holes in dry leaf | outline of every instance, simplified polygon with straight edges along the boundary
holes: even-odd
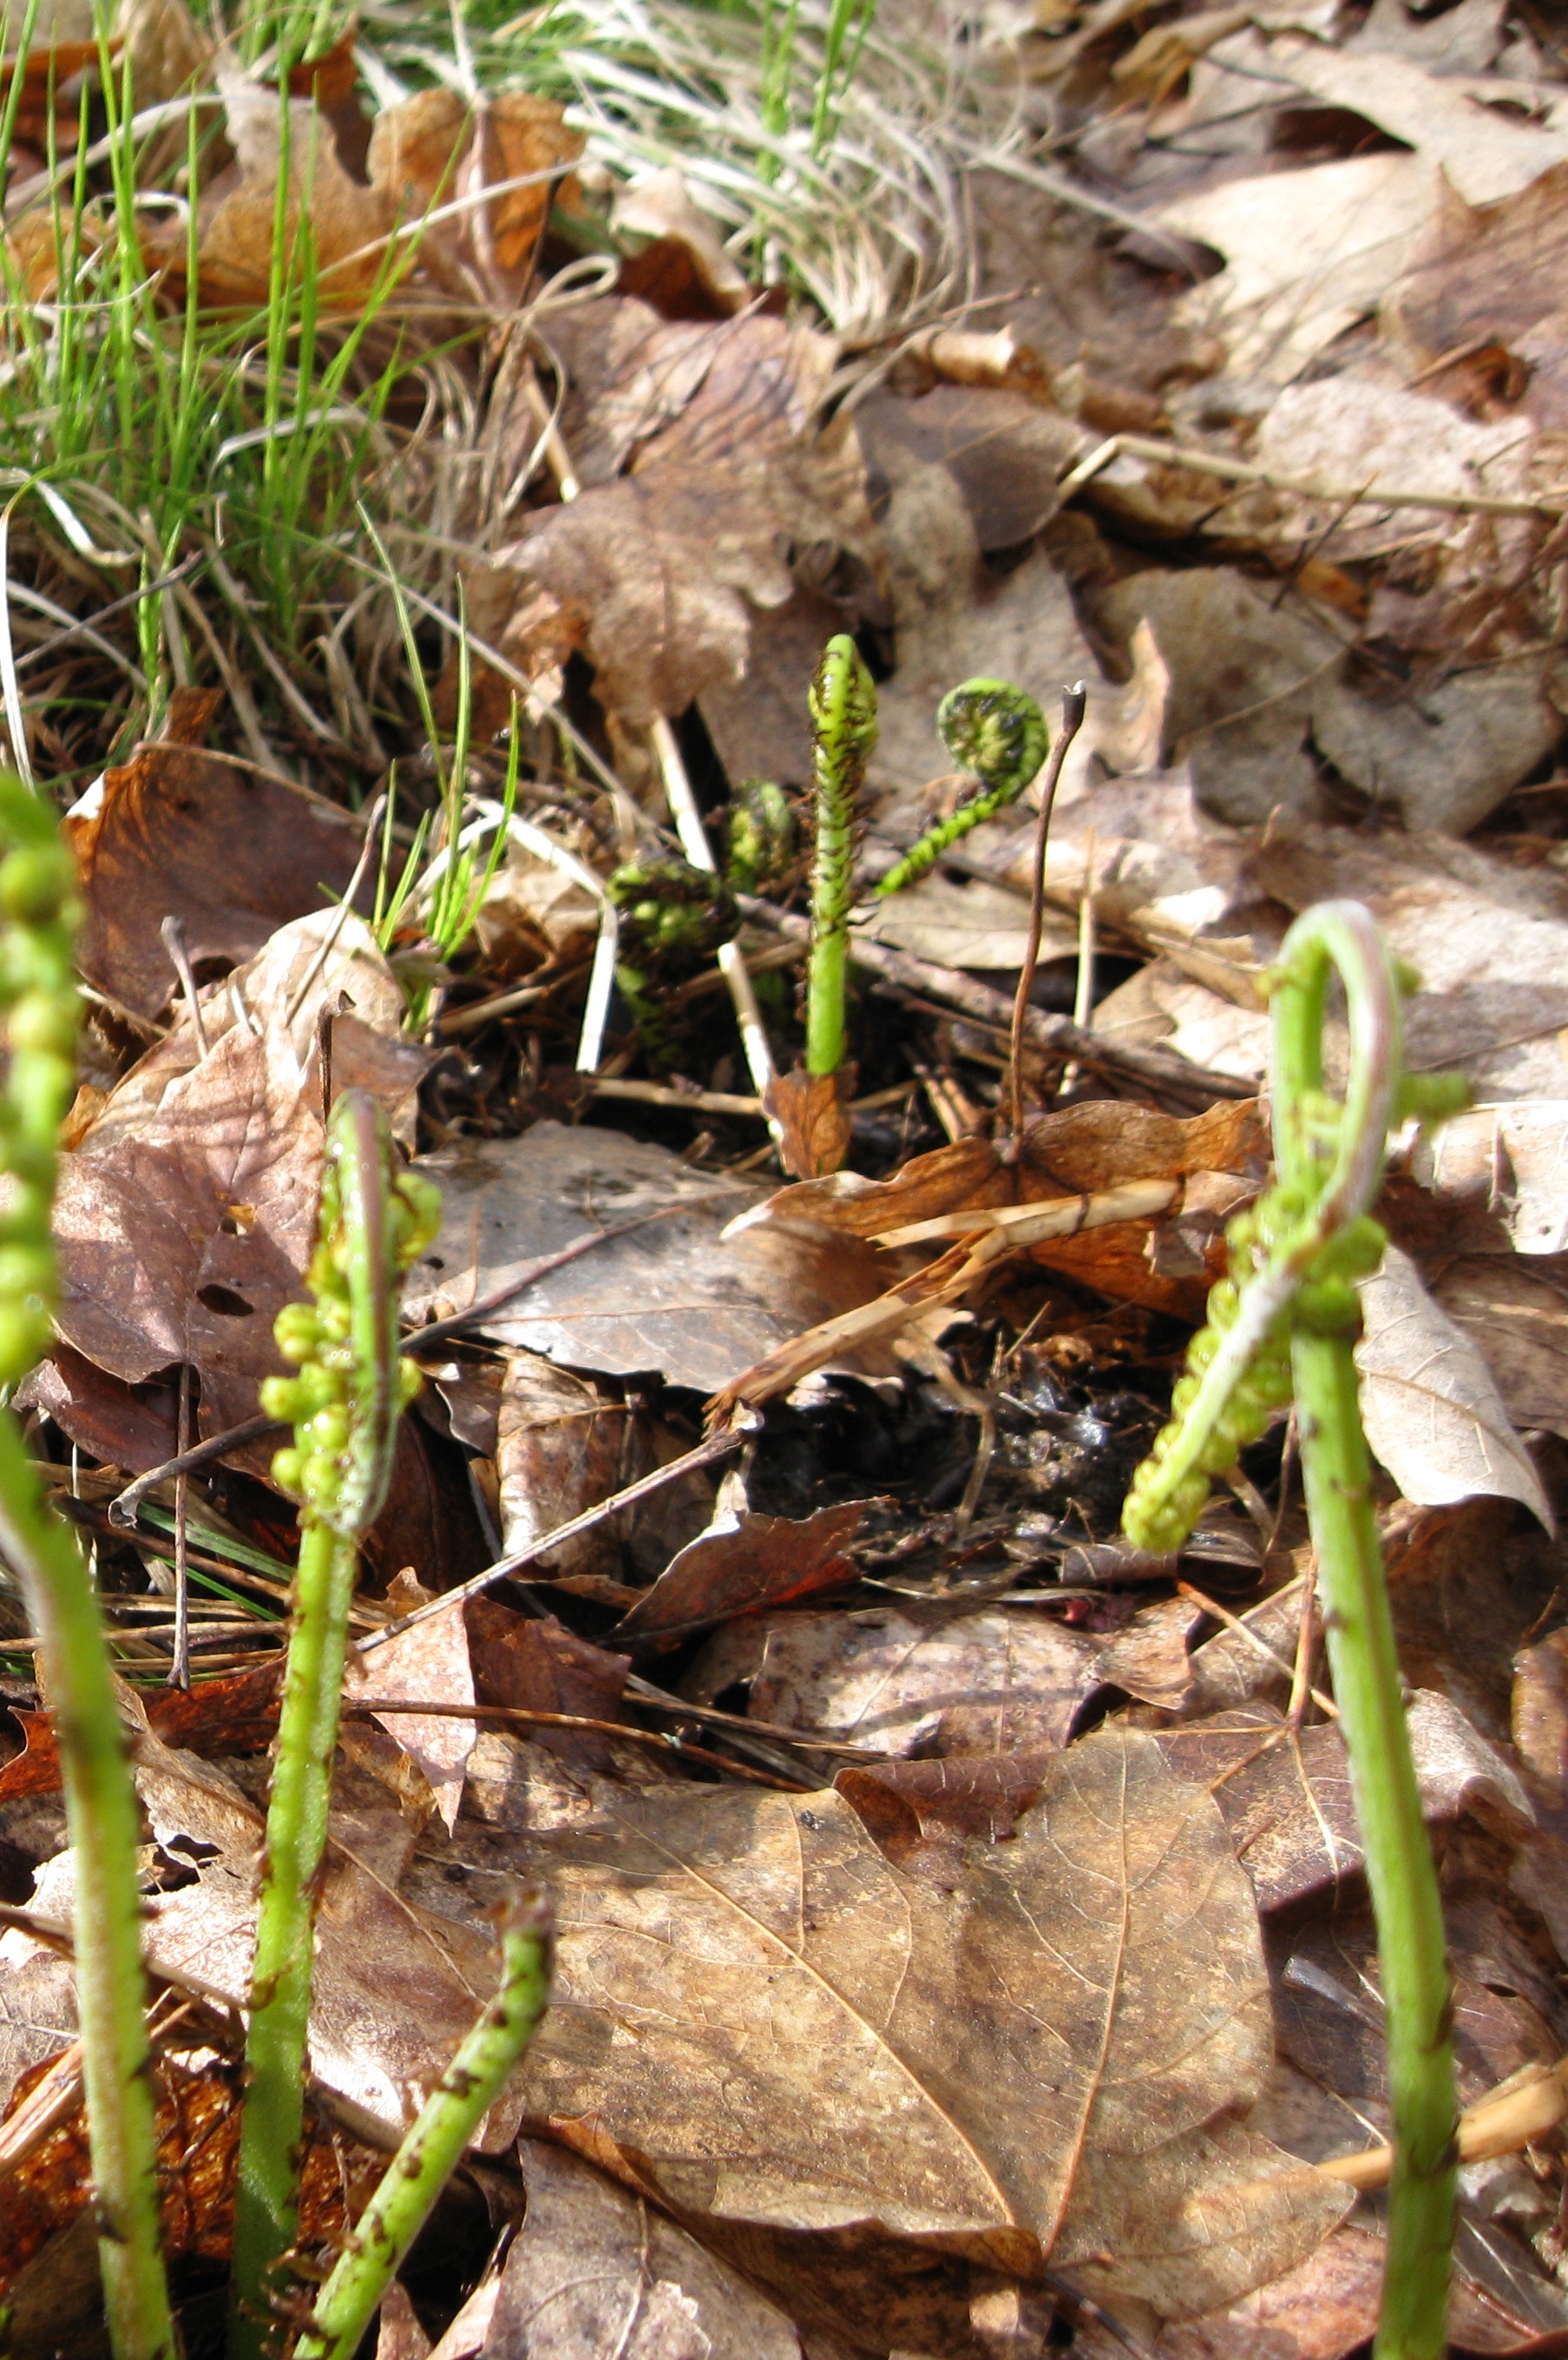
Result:
[[[237,1318],[254,1317],[254,1306],[235,1290],[217,1283],[209,1283],[197,1290],[197,1300],[206,1308],[220,1317]]]

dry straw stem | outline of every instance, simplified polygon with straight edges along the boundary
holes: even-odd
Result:
[[[1068,501],[1120,455],[1133,456],[1236,483],[1261,486],[1338,508],[1422,508],[1449,513],[1553,519],[1568,514],[1568,486],[1556,486],[1533,497],[1452,493],[1415,487],[1388,487],[1374,480],[1355,486],[1325,484],[1315,478],[1293,475],[1195,447],[1126,433],[1107,438],[1059,481],[1059,499]]]

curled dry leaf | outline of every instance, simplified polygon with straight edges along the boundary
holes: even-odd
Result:
[[[912,1160],[890,1181],[876,1183],[848,1173],[779,1192],[731,1224],[731,1236],[765,1234],[777,1224],[801,1234],[812,1229],[864,1239],[900,1235],[926,1222],[1011,1205],[1042,1205],[1080,1192],[1092,1195],[1139,1181],[1174,1181],[1200,1173],[1260,1173],[1268,1150],[1255,1101],[1231,1102],[1186,1121],[1133,1103],[1098,1099],[1059,1110],[1028,1126],[1017,1164],[1005,1164],[996,1142],[968,1138]],[[1191,1282],[1161,1277],[1149,1259],[1150,1221],[1130,1218],[1109,1227],[1039,1242],[1027,1250],[1033,1262],[1065,1273],[1113,1297],[1191,1313],[1202,1301]]]
[[[1479,1349],[1496,1382],[1503,1404],[1516,1429],[1541,1429],[1568,1436],[1568,1269],[1562,1255],[1528,1262],[1496,1253],[1459,1257],[1441,1267],[1431,1292],[1437,1306]]]
[[[129,764],[109,770],[67,817],[66,833],[78,863],[87,912],[78,952],[82,973],[93,985],[145,1018],[155,1016],[180,990],[159,929],[169,914],[182,920],[193,966],[218,959],[234,965],[259,951],[278,927],[344,891],[359,857],[364,830],[348,814],[279,780],[265,779],[187,744],[161,740],[139,748]]]
[[[724,2264],[643,2200],[559,2147],[526,2138],[517,2151],[528,2199],[525,2223],[509,2247],[483,2351],[485,2360],[801,2360],[800,2338],[786,2317]]]
[[[539,1280],[516,1303],[480,1318],[475,1332],[583,1369],[627,1373],[657,1369],[671,1382],[712,1391],[800,1324],[876,1297],[884,1283],[877,1253],[860,1240],[779,1227],[754,1239],[722,1240],[723,1224],[755,1194],[746,1184],[702,1174],[662,1148],[609,1132],[540,1123],[518,1139],[463,1142],[419,1161],[419,1168],[441,1185],[446,1201],[446,1223],[430,1253],[410,1274],[406,1306],[414,1318],[443,1317],[498,1289],[534,1262],[596,1229],[648,1213],[659,1216]],[[865,1360],[868,1373],[887,1373],[896,1363],[883,1351]]]
[[[397,2138],[407,2125],[409,2090],[425,2090],[439,2077],[495,1987],[495,1947],[486,1931],[450,1914],[435,1916],[397,1891],[414,1852],[416,1832],[393,1810],[333,1821],[321,1891],[311,2030],[311,2068],[326,2091]],[[135,1748],[138,1787],[159,1841],[171,1842],[199,1863],[197,1882],[155,1896],[149,1905],[147,1940],[149,1971],[238,2009],[247,2001],[255,1929],[256,1865],[264,1822],[255,1805],[214,1769],[142,1733]],[[481,2145],[503,2147],[517,2127],[517,2109],[508,2096],[492,2110]]]
[[[1431,833],[1375,837],[1294,820],[1279,822],[1252,853],[1247,866],[1256,886],[1295,912],[1318,901],[1348,894],[1369,906],[1393,952],[1414,967],[1422,987],[1408,1006],[1406,1034],[1409,1060],[1417,1071],[1459,1069],[1483,1100],[1560,1098],[1564,1069],[1558,1036],[1568,1024],[1568,892],[1555,872],[1523,870],[1481,847]]]
[[[853,1066],[830,1076],[811,1074],[801,1067],[788,1075],[774,1075],[763,1095],[764,1110],[779,1124],[780,1160],[788,1173],[803,1179],[814,1179],[841,1170],[852,1142],[852,1128],[845,1103],[855,1077]]]
[[[1567,160],[1555,163],[1523,188],[1489,203],[1472,204],[1449,186],[1432,228],[1384,305],[1384,323],[1416,371],[1427,369],[1443,355],[1476,346],[1499,346],[1526,365],[1519,402],[1524,413],[1542,428],[1568,426],[1568,353],[1563,337],[1563,315],[1568,297],[1568,241],[1564,229],[1564,195],[1568,191]]]
[[[557,104],[521,93],[471,101],[441,88],[421,92],[385,111],[372,126],[362,179],[348,169],[333,123],[312,94],[288,99],[289,175],[285,234],[291,246],[308,219],[323,306],[351,309],[402,277],[418,261],[445,291],[499,309],[514,309],[526,289],[554,186],[582,152],[582,136],[566,128]],[[266,301],[272,264],[284,103],[278,91],[223,64],[218,74],[237,172],[201,230],[200,259],[203,293],[220,302]],[[461,210],[429,227],[420,226],[428,213],[451,205]]]
[[[1528,1255],[1559,1254],[1568,1250],[1568,1098],[1524,1099],[1476,1107],[1449,1121],[1418,1143],[1412,1162],[1412,1172],[1426,1188],[1450,1207],[1478,1205],[1500,1218],[1517,1251]]]
[[[1123,1730],[1089,1737],[1048,1765],[1041,1795],[1007,1845],[970,1844],[895,1866],[839,1795],[596,1787],[592,1816],[529,1838],[495,1831],[481,1857],[550,1879],[559,1927],[557,2000],[518,2075],[524,2102],[535,2114],[586,2121],[683,2212],[800,2227],[878,2222],[899,2234],[967,2240],[982,2254],[1046,2252],[1107,2301],[1133,2293],[1170,2316],[1209,2309],[1295,2265],[1341,2213],[1336,2192],[1271,2184],[1279,2150],[1216,2119],[1254,2102],[1269,2071],[1272,2045],[1254,1905],[1212,1801],[1170,1772],[1149,1737]]]
[[[1360,316],[1372,312],[1414,258],[1442,212],[1446,185],[1473,205],[1494,202],[1522,190],[1568,156],[1568,140],[1561,131],[1523,124],[1404,60],[1371,54],[1347,56],[1294,35],[1276,38],[1253,63],[1277,81],[1293,82],[1322,103],[1367,117],[1404,146],[1301,169],[1236,180],[1163,206],[1154,218],[1167,229],[1213,246],[1227,257],[1227,268],[1179,301],[1175,315],[1184,324],[1225,335],[1232,370],[1282,385]]]
[[[1361,1380],[1362,1412],[1369,1446],[1411,1502],[1432,1505],[1489,1493],[1521,1501],[1552,1531],[1552,1513],[1539,1475],[1510,1423],[1495,1381],[1476,1344],[1432,1300],[1409,1256],[1390,1245],[1378,1273],[1360,1284],[1365,1333],[1355,1355]]]
[[[694,1700],[710,1701],[736,1681],[750,1681],[748,1713],[758,1720],[850,1743],[895,1758],[992,1754],[1064,1746],[1087,1699],[1105,1688],[1120,1688],[1150,1704],[1178,1709],[1190,1683],[1186,1640],[1202,1610],[1176,1599],[1145,1609],[1121,1631],[1104,1636],[1071,1628],[1044,1613],[1002,1606],[967,1613],[914,1604],[827,1614],[787,1614],[735,1626],[710,1644],[683,1685]]]
[[[1361,1869],[1364,1861],[1342,1738],[1336,1723],[1323,1722],[1293,1732],[1277,1713],[1255,1707],[1244,1712],[1188,1723],[1159,1739],[1181,1775],[1206,1783],[1214,1795],[1263,1911],[1279,1909],[1333,1893]],[[1515,1770],[1482,1738],[1450,1699],[1424,1688],[1412,1699],[1408,1718],[1424,1816],[1432,1824],[1451,1822],[1478,1804],[1489,1818],[1525,1832],[1535,1816]]]

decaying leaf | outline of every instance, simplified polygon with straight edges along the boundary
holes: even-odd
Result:
[[[961,1233],[961,1217],[999,1207],[1050,1204],[1052,1199],[1214,1172],[1243,1174],[1258,1167],[1266,1146],[1255,1103],[1223,1104],[1188,1122],[1132,1103],[1098,1100],[1060,1109],[1029,1125],[1018,1162],[1008,1164],[990,1139],[966,1139],[912,1160],[891,1180],[875,1184],[852,1172],[779,1192],[732,1222],[730,1234],[746,1238],[782,1226],[790,1234],[816,1230],[899,1244],[942,1240]],[[1186,1283],[1161,1276],[1149,1254],[1151,1223],[1146,1216],[1027,1247],[1031,1261],[1065,1273],[1112,1296],[1179,1311],[1193,1307]]]
[[[808,1181],[842,1169],[852,1142],[852,1127],[845,1105],[855,1069],[843,1069],[832,1076],[812,1074],[802,1069],[772,1077],[764,1095],[764,1110],[777,1122],[780,1135],[780,1160],[789,1174]]]
[[[1560,1256],[1524,1262],[1505,1255],[1481,1254],[1455,1258],[1434,1275],[1432,1301],[1481,1351],[1512,1425],[1519,1430],[1540,1429],[1568,1435],[1568,1277]]]
[[[193,967],[218,959],[234,966],[256,954],[280,925],[343,893],[358,860],[364,832],[349,814],[320,799],[182,743],[161,741],[139,748],[129,764],[110,770],[67,818],[66,832],[79,866],[88,912],[78,951],[83,974],[96,987],[143,1016],[154,1016],[180,989],[159,930],[166,915],[181,919]]]
[[[503,1546],[508,1554],[519,1550],[615,1492],[644,1470],[631,1412],[593,1383],[534,1352],[515,1350],[507,1355],[495,1415],[494,1451],[501,1509]],[[545,1576],[612,1578],[620,1570],[620,1541],[613,1527],[605,1524],[536,1560]]]
[[[1530,1255],[1558,1254],[1568,1250],[1568,1098],[1519,1099],[1475,1108],[1445,1123],[1418,1144],[1412,1168],[1424,1185],[1450,1206],[1479,1204],[1503,1222],[1517,1251]]]
[[[595,1647],[552,1619],[527,1618],[490,1599],[471,1600],[464,1612],[477,1697],[484,1702],[604,1721],[618,1721],[630,1658]],[[602,1731],[551,1728],[542,1723],[528,1732],[535,1743],[574,1767],[596,1772],[615,1765],[612,1741]],[[436,1624],[457,1623],[460,1617],[451,1614],[431,1618]]]
[[[334,911],[283,927],[215,1004],[208,1054],[198,1062],[193,1028],[181,1026],[125,1077],[74,1153],[63,1159],[56,1213],[63,1291],[57,1323],[64,1340],[109,1374],[135,1384],[183,1361],[201,1377],[200,1433],[212,1434],[255,1414],[256,1382],[278,1366],[271,1329],[278,1309],[299,1294],[314,1236],[323,1135],[316,1018],[322,1000],[356,998],[373,1013],[401,1012],[400,996],[364,923]],[[407,1074],[391,1075],[394,1103],[410,1095]]]
[[[1557,160],[1522,188],[1487,203],[1471,204],[1454,186],[1445,186],[1437,217],[1409,268],[1387,298],[1384,318],[1418,370],[1465,347],[1497,345],[1524,365],[1519,398],[1526,415],[1540,426],[1559,429],[1568,423],[1568,353],[1563,341],[1563,317],[1568,289],[1568,252],[1563,233],[1563,193],[1568,185],[1568,162]]]
[[[472,1707],[476,1698],[466,1633],[458,1614],[437,1614],[387,1641],[368,1658],[351,1654],[343,1683],[345,1703],[368,1699]],[[435,1713],[429,1715],[404,1713],[376,1714],[379,1723],[424,1774],[438,1809],[450,1830],[455,1821],[462,1797],[464,1772],[476,1736],[473,1721]],[[410,1612],[430,1595],[408,1573],[388,1585],[386,1602],[395,1616]]]
[[[485,2360],[800,2360],[801,2345],[789,2320],[743,2279],[653,2207],[561,2148],[527,2138],[517,2150],[528,2197],[526,2221],[507,2253],[484,2349]]]
[[[565,438],[584,488],[577,497],[528,518],[518,539],[496,551],[485,579],[491,604],[509,581],[514,606],[540,591],[571,617],[594,667],[599,695],[629,726],[681,713],[707,688],[740,677],[747,655],[750,607],[779,606],[791,594],[789,546],[866,546],[870,530],[859,450],[849,417],[820,430],[815,416],[836,355],[833,342],[811,330],[754,315],[715,322],[662,322],[646,304],[626,297],[599,299],[558,315],[551,339],[569,376]]]
[[[540,1123],[518,1139],[473,1142],[419,1159],[419,1167],[443,1187],[446,1224],[431,1252],[411,1273],[406,1301],[412,1317],[438,1317],[496,1290],[531,1263],[597,1228],[647,1212],[659,1217],[538,1281],[516,1305],[483,1317],[477,1332],[579,1368],[620,1372],[658,1370],[670,1382],[711,1392],[799,1325],[874,1297],[882,1288],[882,1273],[874,1250],[855,1240],[777,1228],[753,1240],[720,1240],[724,1223],[756,1193],[747,1183],[701,1174],[668,1151],[619,1134]],[[866,1364],[872,1374],[890,1370],[892,1359],[878,1353]]]
[[[1241,1712],[1189,1723],[1160,1740],[1183,1775],[1210,1785],[1263,1910],[1278,1909],[1338,1892],[1364,1863],[1342,1737],[1335,1723],[1323,1721],[1295,1733],[1272,1711],[1255,1707]],[[1424,1814],[1431,1825],[1452,1821],[1476,1805],[1522,1831],[1532,1823],[1532,1808],[1516,1773],[1447,1698],[1423,1688],[1411,1700],[1408,1721]]]
[[[750,1681],[748,1711],[755,1719],[848,1742],[893,1757],[985,1756],[1065,1745],[1084,1703],[1104,1688],[1119,1688],[1152,1704],[1179,1708],[1190,1681],[1186,1641],[1200,1611],[1178,1599],[1147,1608],[1121,1632],[1105,1637],[1070,1628],[1051,1616],[1004,1606],[956,1613],[913,1604],[815,1614],[793,1613],[735,1625],[710,1644],[684,1683],[693,1699],[710,1700],[738,1681]]]
[[[1049,2251],[1105,2295],[1132,2291],[1171,2314],[1209,2308],[1295,2265],[1340,2212],[1334,2191],[1270,2189],[1269,2143],[1215,2123],[1258,2094],[1272,2047],[1253,1905],[1212,1802],[1167,1770],[1151,1738],[1126,1731],[1095,1734],[1055,1759],[1010,1844],[970,1846],[895,1868],[839,1795],[596,1787],[592,1816],[533,1838],[495,1834],[482,1857],[550,1875],[560,1927],[558,1999],[522,2069],[524,2102],[538,2114],[594,2125],[684,2212],[803,2227],[879,2221],[895,2231]]]
[[[1568,893],[1552,872],[1522,872],[1483,848],[1434,834],[1367,837],[1349,830],[1293,822],[1277,824],[1250,857],[1254,882],[1293,912],[1343,893],[1369,906],[1394,953],[1410,963],[1422,985],[1408,1007],[1406,1037],[1409,1060],[1417,1071],[1462,1070],[1477,1096],[1486,1100],[1560,1097],[1564,1069],[1558,1036],[1568,1022]]]
[[[854,1502],[823,1508],[803,1521],[750,1512],[723,1517],[677,1552],[651,1588],[624,1617],[615,1631],[619,1639],[671,1636],[813,1592],[855,1577],[854,1562],[844,1553],[864,1522],[870,1502]]]
[[[1489,1493],[1522,1501],[1552,1530],[1553,1517],[1541,1480],[1509,1421],[1490,1371],[1476,1346],[1432,1299],[1409,1257],[1390,1245],[1378,1273],[1360,1284],[1365,1330],[1355,1357],[1361,1378],[1362,1414],[1369,1445],[1410,1501],[1430,1505]]]
[[[1289,172],[1232,180],[1211,191],[1165,205],[1157,215],[1161,226],[1209,245],[1227,256],[1227,270],[1186,296],[1177,311],[1189,324],[1212,326],[1227,334],[1231,366],[1283,383],[1358,317],[1372,312],[1415,257],[1443,201],[1443,182],[1471,204],[1490,203],[1526,188],[1568,155],[1563,133],[1517,121],[1406,60],[1374,55],[1351,58],[1300,36],[1284,35],[1269,43],[1260,62],[1271,76],[1369,119],[1404,145],[1399,152],[1376,152]]]
[[[347,169],[333,123],[310,93],[287,100],[289,158],[285,235],[291,246],[307,221],[324,306],[346,310],[397,281],[418,259],[441,286],[466,300],[509,307],[522,298],[550,200],[550,191],[582,151],[582,135],[567,130],[556,103],[517,92],[473,101],[440,87],[414,93],[379,115],[371,130],[363,180]],[[201,229],[200,255],[203,292],[221,302],[267,301],[277,213],[283,102],[277,90],[223,62],[217,73],[238,170]],[[446,217],[426,226],[426,216],[439,209]]]

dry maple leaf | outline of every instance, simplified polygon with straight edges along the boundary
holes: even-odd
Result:
[[[595,1785],[593,1814],[557,1831],[469,1837],[485,1864],[545,1874],[554,1894],[560,1940],[556,2001],[518,2078],[528,2111],[613,2141],[682,2211],[801,2228],[877,2222],[899,2234],[967,2240],[977,2253],[1050,2254],[1106,2297],[1134,2292],[1169,2315],[1208,2309],[1294,2266],[1342,2213],[1335,2191],[1270,2183],[1279,2153],[1227,2119],[1259,2095],[1273,2052],[1255,1906],[1212,1799],[1169,1771],[1151,1737],[1124,1730],[1091,1737],[1053,1760],[1011,1843],[944,1848],[895,1865],[842,1797],[657,1787],[639,1795]]]

